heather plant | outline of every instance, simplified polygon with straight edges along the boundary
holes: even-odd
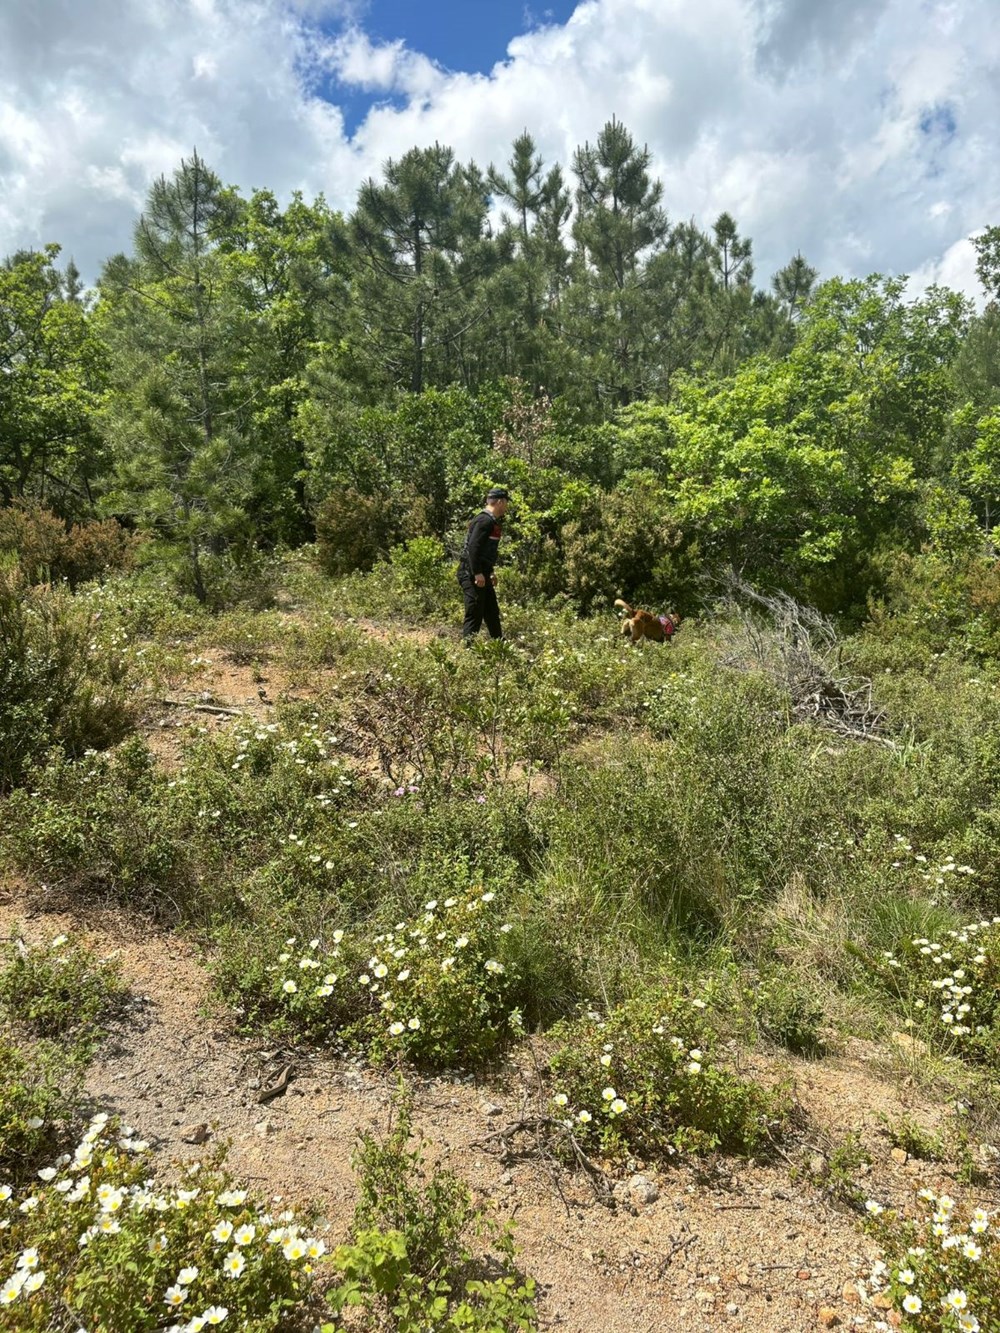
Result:
[[[579,1017],[556,1024],[548,1034],[555,1050],[550,1060],[552,1115],[562,1120],[582,1143],[615,1160],[665,1158],[680,1152],[701,1153],[717,1150],[745,1153],[760,1149],[780,1131],[787,1114],[787,1101],[780,1092],[767,1090],[730,1072],[717,1056],[717,1029],[707,1000],[678,988],[663,987],[603,1012],[591,1009]]]
[[[147,1146],[129,1127],[119,1127],[101,1112],[93,1117],[74,1151],[62,1153],[38,1171],[31,1186],[0,1183],[0,1306],[20,1333],[70,1333],[82,1326],[131,1333],[168,1328],[189,1333],[220,1324],[263,1331],[311,1327],[319,1307],[314,1294],[315,1273],[326,1251],[325,1241],[310,1233],[306,1220],[287,1210],[276,1217],[260,1209],[218,1166],[193,1164],[177,1183],[163,1184],[154,1179],[144,1156]]]
[[[986,1333],[1000,1326],[1000,1217],[983,1208],[966,1208],[950,1196],[922,1188],[918,1196],[920,1211],[916,1217],[906,1217],[870,1198],[866,1204],[869,1231],[882,1245],[886,1259],[877,1265],[873,1284],[885,1291],[902,1329],[917,1333]]]

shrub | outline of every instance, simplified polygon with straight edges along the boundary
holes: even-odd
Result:
[[[906,1218],[872,1200],[867,1201],[868,1228],[883,1247],[887,1260],[878,1266],[877,1278],[884,1280],[885,1291],[904,1329],[917,1333],[984,1333],[1000,1327],[1000,1218],[979,1208],[970,1211],[960,1206],[949,1196],[924,1189],[919,1192],[922,1216]]]
[[[491,1061],[517,1031],[510,1018],[519,1001],[521,979],[509,963],[505,937],[510,931],[494,892],[473,890],[441,901],[429,900],[420,916],[383,931],[335,929],[301,947],[291,938],[271,968],[269,991],[273,1008],[288,1015],[296,1029],[363,1047],[374,1060],[403,1057],[421,1065],[439,1068],[475,1065]]]
[[[29,589],[17,572],[0,569],[0,792],[22,781],[26,770],[49,746],[61,746],[72,755],[89,748],[102,748],[120,739],[132,727],[131,659],[121,639],[102,639],[95,613],[63,590]]]
[[[884,984],[899,998],[907,1014],[907,1023],[940,1051],[994,1067],[1000,1052],[1000,916],[948,932],[942,943],[922,936],[904,940],[895,952],[887,951],[874,965]]]
[[[69,528],[54,514],[43,507],[22,502],[0,510],[0,551],[14,552],[23,577],[31,584],[66,579],[74,589],[79,584],[112,573],[119,573],[132,569],[142,537],[123,528],[115,519],[71,524]]]
[[[4,1070],[0,1083],[0,1195],[5,1181],[27,1181],[43,1163],[46,1154],[56,1151],[74,1117],[79,1091],[79,1074],[67,1069],[62,1053],[52,1046],[36,1043],[30,1052],[17,1045],[8,1034],[0,1030],[0,1067]]]
[[[126,991],[117,963],[107,959],[98,959],[88,947],[59,934],[47,945],[27,947],[19,941],[9,944],[5,951],[6,961],[0,972],[0,1014],[11,1024],[35,1037],[59,1042],[70,1060],[86,1062],[100,1033],[100,1027],[120,1007]]]
[[[398,1120],[383,1141],[371,1135],[362,1136],[355,1158],[360,1188],[352,1242],[337,1248],[331,1259],[342,1275],[340,1284],[331,1288],[327,1296],[338,1313],[346,1306],[354,1307],[351,1327],[360,1309],[362,1329],[394,1329],[401,1333],[417,1333],[422,1329],[468,1330],[472,1333],[509,1333],[537,1328],[534,1281],[522,1278],[514,1269],[514,1246],[510,1229],[500,1227],[484,1209],[473,1204],[468,1187],[452,1172],[439,1167],[428,1173],[421,1146],[409,1148],[411,1128],[408,1100],[398,1099]],[[468,1233],[475,1232],[497,1255],[489,1260],[471,1251]]]
[[[359,570],[370,570],[379,558],[387,552],[397,531],[396,518],[387,498],[365,495],[351,488],[333,492],[319,505],[316,515],[316,539],[320,567],[330,575],[344,575]]]
[[[604,1016],[594,1011],[556,1025],[549,1034],[556,1047],[551,1062],[554,1112],[580,1140],[616,1160],[670,1156],[677,1152],[750,1152],[763,1146],[779,1129],[787,1113],[785,1098],[727,1072],[714,1058],[715,1037],[704,1000],[667,988],[621,1004]]]
[[[52,1329],[105,1328],[127,1333],[163,1328],[171,1315],[190,1319],[185,1328],[195,1330],[230,1320],[230,1327],[266,1330],[311,1327],[314,1264],[326,1252],[324,1241],[309,1235],[291,1212],[275,1218],[259,1210],[218,1167],[191,1167],[183,1183],[162,1186],[152,1179],[143,1154],[147,1146],[126,1129],[119,1131],[103,1113],[94,1117],[78,1146],[41,1170],[30,1194],[0,1185],[0,1306],[9,1307],[20,1333],[49,1333]]]

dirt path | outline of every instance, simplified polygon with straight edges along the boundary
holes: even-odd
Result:
[[[525,1266],[541,1284],[543,1327],[571,1333],[709,1333],[729,1327],[751,1333],[797,1333],[823,1326],[876,1327],[877,1312],[844,1302],[844,1283],[868,1272],[874,1253],[850,1214],[830,1205],[809,1181],[792,1179],[787,1166],[732,1162],[651,1174],[658,1197],[612,1211],[596,1202],[582,1179],[553,1179],[538,1161],[502,1162],[482,1145],[491,1130],[516,1118],[522,1105],[514,1075],[506,1085],[483,1087],[459,1079],[416,1080],[415,1125],[439,1153],[501,1217],[514,1217]],[[17,890],[0,902],[0,933],[39,941],[71,929],[82,933],[101,954],[117,956],[134,995],[131,1017],[112,1033],[87,1078],[94,1103],[133,1124],[163,1162],[194,1159],[216,1144],[229,1143],[229,1166],[264,1195],[319,1200],[336,1239],[349,1224],[356,1189],[349,1159],[358,1129],[387,1122],[393,1080],[347,1064],[276,1049],[235,1035],[231,1017],[211,1001],[208,978],[194,945],[117,913],[54,911]],[[845,1057],[818,1063],[790,1062],[787,1069],[815,1140],[857,1128],[873,1153],[872,1192],[901,1200],[922,1183],[943,1184],[942,1168],[890,1160],[888,1143],[878,1135],[878,1112],[935,1120],[933,1107],[918,1105],[904,1081],[878,1078],[860,1046]],[[295,1074],[286,1091],[265,1105],[258,1098],[290,1063]]]

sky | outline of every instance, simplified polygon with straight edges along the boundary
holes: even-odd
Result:
[[[798,251],[825,277],[909,273],[914,294],[933,281],[977,295],[971,234],[1000,223],[1000,29],[993,0],[327,0],[0,0],[0,255],[56,241],[91,283],[110,254],[127,249],[150,183],[196,149],[224,181],[246,192],[265,186],[285,202],[296,189],[350,212],[360,183],[413,146],[446,142],[462,161],[505,164],[516,135],[528,128],[547,166],[559,161],[570,178],[573,153],[615,115],[649,151],[669,217],[708,227],[724,209],[753,241],[757,283],[762,286]]]

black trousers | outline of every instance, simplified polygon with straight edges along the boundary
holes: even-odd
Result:
[[[495,639],[502,637],[502,628],[499,607],[494,587],[487,576],[485,585],[481,588],[475,585],[471,571],[460,565],[457,575],[463,593],[465,605],[465,614],[462,632],[463,639],[470,639],[477,634],[484,622],[491,637]]]

